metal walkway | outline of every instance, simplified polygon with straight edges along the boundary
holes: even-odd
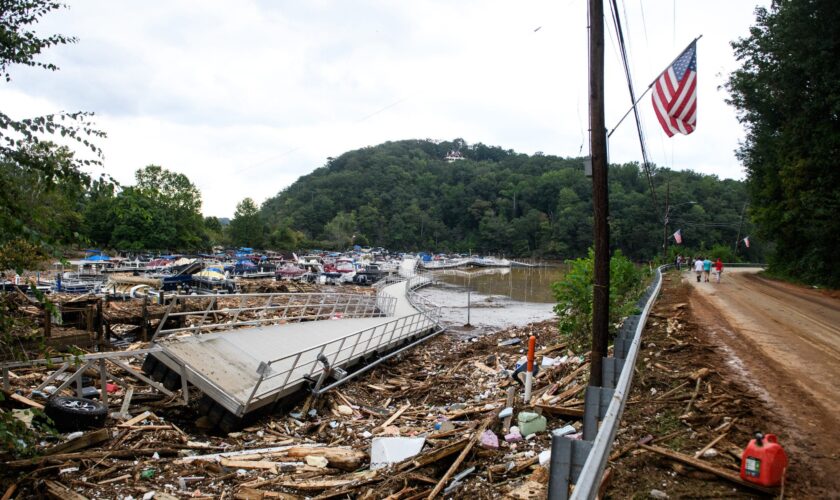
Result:
[[[235,330],[160,338],[157,343],[161,350],[151,354],[171,370],[187,377],[188,382],[228,411],[240,417],[251,411],[272,403],[296,391],[323,372],[325,360],[331,370],[385,354],[439,331],[439,308],[415,294],[414,290],[428,283],[428,277],[412,276],[378,286],[377,296],[368,299],[380,308],[365,305],[349,319],[339,312],[348,309],[347,303],[340,305],[332,304],[331,314],[316,314],[321,320],[251,327]],[[189,332],[200,327],[182,327],[171,330],[177,332]],[[359,310],[357,302],[350,312]]]

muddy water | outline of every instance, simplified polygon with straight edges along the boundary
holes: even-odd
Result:
[[[472,334],[492,331],[554,318],[553,308],[555,304],[550,285],[562,278],[565,269],[561,267],[545,268],[503,268],[437,271],[432,273],[439,284],[421,289],[421,294],[442,307],[442,320],[452,331],[467,331]],[[472,327],[463,328],[468,322]]]

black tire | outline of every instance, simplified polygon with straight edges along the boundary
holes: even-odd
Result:
[[[151,375],[159,363],[157,359],[152,354],[147,354],[142,366],[142,371],[147,375]]]
[[[207,415],[212,407],[216,403],[212,399],[204,395],[199,401],[197,411],[199,416]]]
[[[163,380],[163,386],[172,391],[176,390],[181,388],[181,376],[177,372],[170,370],[166,375]]]
[[[57,430],[64,432],[76,431],[85,429],[103,427],[108,414],[108,409],[103,403],[85,398],[54,396],[48,400],[44,411],[47,416],[51,418]]]
[[[156,381],[161,382],[166,377],[168,372],[169,372],[169,368],[163,363],[160,361],[151,374],[151,378]]]
[[[215,427],[221,420],[224,415],[227,411],[221,406],[215,403],[211,408],[207,414],[207,417],[210,424]]]
[[[225,411],[223,415],[218,424],[218,427],[220,431],[226,434],[238,430],[242,424],[242,420],[229,411]]]

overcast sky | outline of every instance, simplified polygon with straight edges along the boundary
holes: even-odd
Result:
[[[70,9],[52,13],[37,26],[42,34],[57,32],[78,37],[78,43],[48,50],[40,59],[61,66],[58,73],[14,67],[12,83],[0,83],[0,107],[16,118],[65,110],[95,111],[97,125],[109,135],[98,143],[105,152],[105,171],[122,183],[132,184],[134,170],[153,163],[186,174],[202,191],[205,215],[232,216],[236,203],[248,195],[260,203],[341,152],[393,140],[424,138],[450,140],[458,137],[531,154],[537,151],[564,156],[587,155],[587,33],[586,0],[438,0],[278,1],[152,0],[141,1],[83,0],[70,2]],[[754,20],[756,0],[619,0],[636,88],[640,94],[695,36],[704,35],[698,43],[698,128],[692,135],[669,138],[660,130],[647,96],[640,105],[649,149],[654,163],[731,178],[743,178],[743,169],[733,154],[744,134],[721,86],[736,65],[728,42],[746,35]],[[606,44],[607,122],[610,129],[631,104],[609,22]],[[641,161],[633,120],[627,120],[610,139],[611,162]]]

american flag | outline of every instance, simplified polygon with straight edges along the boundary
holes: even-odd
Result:
[[[682,240],[681,229],[679,229],[673,234],[676,244],[682,244]]]
[[[696,67],[696,40],[663,72],[655,82],[652,100],[655,113],[665,133],[670,137],[677,133],[688,135],[696,128],[696,100],[697,96],[696,87],[697,74]]]
[[[750,247],[749,237],[748,235],[747,237],[743,238],[743,241],[747,249],[748,248]]]

